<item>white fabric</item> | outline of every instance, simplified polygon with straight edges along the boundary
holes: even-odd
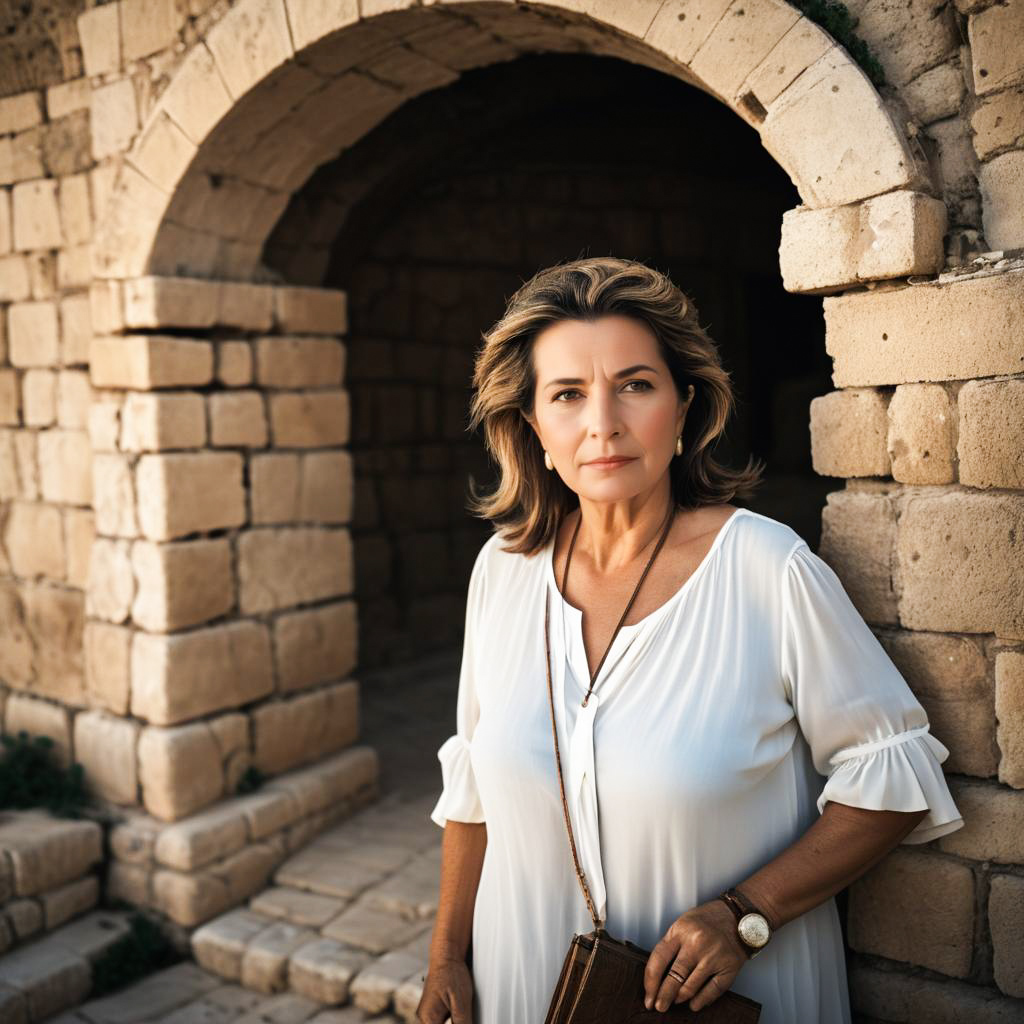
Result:
[[[800,837],[829,800],[871,809],[930,810],[904,843],[921,843],[963,826],[940,768],[949,751],[929,732],[925,711],[854,606],[832,569],[786,524],[743,508],[729,518],[696,571],[666,603],[637,623],[620,628],[586,709],[580,705],[590,681],[581,631],[582,612],[561,599],[551,563],[553,542],[532,558],[503,551],[499,532],[483,545],[471,573],[455,732],[440,748],[444,788],[430,818],[487,823],[487,846],[474,909],[472,955],[475,1024],[540,1024],[571,936],[593,927],[573,869],[556,774],[544,662],[543,625],[545,589],[550,594],[552,671],[562,765],[578,854],[598,909],[611,933],[651,949],[677,916],[753,873]],[[844,955],[835,900],[831,899],[781,927],[763,952],[743,965],[731,988],[763,1003],[761,1024],[848,1024],[850,1016]]]

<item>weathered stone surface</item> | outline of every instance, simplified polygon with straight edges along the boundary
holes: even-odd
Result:
[[[985,97],[971,115],[971,124],[974,134],[973,139],[975,150],[980,160],[986,160],[998,151],[1007,147],[1018,147],[1024,140],[1024,88],[1009,90]]]
[[[321,338],[283,337],[259,337],[255,343],[256,381],[263,387],[298,389],[339,386],[343,381],[345,349],[339,341]]]
[[[1024,52],[1024,14],[1018,4],[993,5],[968,17],[968,37],[970,42],[975,93],[981,96],[1019,82],[1023,79]]]
[[[1018,489],[1024,487],[1024,379],[966,382],[958,393],[959,433],[957,445],[960,482],[972,487]]]
[[[974,875],[968,867],[938,856],[898,849],[886,856],[882,862],[853,884],[850,895],[850,945],[857,950],[929,968],[954,977],[966,977],[970,971],[974,925]]]
[[[1001,782],[1019,789],[1024,789],[1024,651],[1001,651],[995,655],[995,712],[998,720],[997,739],[1000,754],[998,773]]]
[[[439,895],[439,864],[431,854],[416,857],[362,896],[366,906],[399,914],[407,920],[413,920],[432,917],[437,911]]]
[[[234,584],[230,544],[226,537],[159,544],[137,540],[131,548],[131,564],[138,587],[131,609],[132,618],[137,625],[150,632],[170,632],[199,624],[227,613],[234,605]]]
[[[950,779],[950,791],[964,819],[964,827],[939,838],[938,843],[941,850],[975,860],[990,860],[1002,864],[1024,864],[1024,804],[1020,792],[994,783],[968,782]]]
[[[253,365],[252,348],[247,341],[225,341],[218,344],[216,377],[217,381],[227,387],[244,387],[253,383]]]
[[[898,569],[902,588],[899,600],[900,621],[906,628],[950,632],[995,632],[1003,636],[1024,638],[1024,608],[1013,598],[1022,591],[1020,566],[1024,563],[1020,549],[1024,542],[1024,510],[1016,497],[979,494],[965,490],[938,494],[921,493],[908,496],[901,516],[897,544]]]
[[[60,512],[56,507],[37,503],[16,501],[11,503],[9,517],[4,530],[4,541],[13,571],[22,578],[41,576],[57,580],[63,579],[65,571],[65,553]]]
[[[187,454],[148,454],[140,457],[136,473],[136,482],[139,504],[139,521],[143,534],[151,540],[168,540],[194,533],[241,526],[247,517],[243,479],[243,460],[237,452],[198,452]]]
[[[66,430],[56,429],[41,432],[38,439],[41,490],[44,499],[55,503],[87,506],[92,503],[92,475],[91,460],[92,454],[87,433],[82,430]]]
[[[350,990],[353,1004],[371,1013],[380,1013],[388,1008],[397,989],[406,981],[422,972],[424,966],[416,957],[397,951],[390,951],[364,968],[351,983]]]
[[[278,330],[284,333],[301,334],[324,334],[331,335],[342,334],[347,331],[347,297],[345,292],[328,289],[285,286],[274,290],[274,314]]]
[[[1018,339],[1024,327],[1024,270],[939,284],[923,284],[904,288],[827,297],[823,300],[826,325],[826,349],[834,360],[833,383],[838,387],[898,384],[918,381],[958,380],[1020,372]]]
[[[21,993],[27,1005],[31,1021],[41,1020],[82,1001],[90,990],[91,976],[87,960],[47,938],[39,942],[8,953],[0,960],[0,985]]]
[[[41,900],[45,927],[48,931],[58,928],[75,917],[88,911],[98,903],[99,895],[99,883],[96,875],[89,875],[41,895]]]
[[[86,705],[82,648],[85,600],[83,592],[41,584],[26,587],[21,591],[26,625],[29,633],[35,638],[36,652],[34,661],[35,675],[34,690],[39,696],[52,697],[67,706],[82,707]]]
[[[226,885],[230,902],[236,904],[258,892],[267,885],[271,875],[278,864],[283,860],[286,853],[281,842],[274,841],[269,843],[253,843],[209,867],[210,873],[223,881]]]
[[[271,428],[274,445],[281,448],[321,447],[348,444],[350,431],[350,407],[349,392],[343,389],[271,394],[270,399]]]
[[[240,587],[239,605],[242,614],[253,614],[320,600],[349,593],[353,585],[352,541],[348,529],[335,530],[294,528],[290,529],[253,529],[240,534],[237,543]]]
[[[890,468],[886,444],[888,398],[875,389],[849,389],[814,398],[810,404],[810,427],[813,468],[818,474],[844,477],[859,476],[888,476]]]
[[[129,703],[130,679],[130,650],[133,631],[129,628],[108,623],[90,621],[85,624],[84,634],[85,685],[89,702],[119,715],[127,714]]]
[[[77,24],[79,37],[81,41],[85,71],[90,77],[119,70],[121,58],[120,38],[119,5],[107,5],[93,8],[78,16]]]
[[[238,909],[205,924],[194,932],[191,939],[192,953],[203,968],[229,980],[239,980],[241,976],[242,957],[249,942],[272,923],[271,919],[247,909]]]
[[[120,450],[134,452],[202,448],[206,442],[206,427],[205,404],[202,396],[197,393],[182,392],[162,394],[131,393],[126,397],[121,414]]]
[[[185,927],[191,927],[207,921],[231,905],[231,900],[224,882],[205,872],[186,874],[162,869],[154,872],[152,879],[153,905],[175,922]]]
[[[270,994],[286,988],[288,975],[288,962],[292,953],[318,938],[314,931],[294,926],[284,922],[274,922],[252,938],[247,945],[242,958],[241,981],[245,987]]]
[[[137,722],[98,711],[84,711],[75,716],[74,727],[75,757],[83,765],[88,784],[103,798],[118,804],[136,804],[138,797],[138,778],[136,768],[136,747],[140,728]]]
[[[7,811],[0,813],[0,847],[6,854],[12,867],[15,893],[23,898],[50,890],[80,877],[102,858],[102,829],[96,822],[82,820],[56,819],[42,812],[23,812]]]
[[[259,448],[266,447],[268,440],[268,430],[263,395],[257,391],[230,391],[211,394],[209,401],[209,411],[211,427],[211,444],[216,447],[236,447]]]
[[[7,309],[8,357],[12,366],[19,367],[48,367],[58,363],[59,337],[56,303],[50,301],[16,302]],[[0,262],[0,271],[4,266]]]
[[[331,939],[322,938],[301,947],[293,953],[289,961],[288,976],[288,987],[308,998],[329,1004],[342,1004],[349,1000],[349,988],[354,977],[372,961],[372,955]]]
[[[1019,196],[1024,185],[1024,151],[1013,150],[994,157],[982,164],[979,174],[985,236],[992,248],[1007,250],[1024,247],[1024,213],[1019,202]]]
[[[253,622],[238,621],[170,636],[138,633],[134,637],[132,655],[132,713],[155,724],[170,725],[217,710],[239,706],[267,695],[273,688],[269,634],[265,625]]]
[[[354,742],[358,735],[358,684],[351,680],[287,700],[266,702],[252,712],[254,740],[254,763],[264,772],[274,774],[311,761]]]
[[[58,764],[66,769],[72,762],[72,738],[70,717],[67,709],[55,703],[19,693],[12,693],[7,699],[4,710],[4,732],[13,736],[23,730],[31,736],[45,736],[53,741],[52,754]]]
[[[129,541],[97,537],[92,546],[89,571],[89,586],[86,597],[86,614],[117,624],[124,622],[128,617],[135,590],[135,584],[131,566]]]
[[[145,391],[158,388],[202,386],[211,382],[213,374],[213,350],[210,342],[150,335],[108,337],[100,335],[92,338],[89,359],[91,380],[95,387],[121,388]]]
[[[888,404],[888,430],[886,442],[893,478],[904,483],[917,484],[943,484],[953,482],[957,429],[956,410],[945,388],[936,384],[905,384],[897,387]]]
[[[357,618],[355,601],[345,601],[278,616],[274,624],[274,647],[278,678],[281,689],[288,692],[347,675],[356,665],[357,642]]]
[[[310,893],[288,887],[277,886],[266,889],[250,902],[252,909],[269,917],[285,920],[293,925],[314,928],[319,928],[338,915],[344,907],[346,901],[321,894]]]
[[[130,78],[122,78],[94,88],[90,96],[90,116],[89,120],[92,136],[92,156],[97,161],[127,151],[139,129],[139,114],[134,86]]]
[[[57,182],[54,178],[17,183],[12,191],[14,249],[18,251],[59,248],[63,243],[57,196]]]
[[[134,1021],[159,1018],[221,986],[221,980],[209,974],[194,963],[187,961],[146,976],[140,981],[104,998],[89,1001],[77,1011],[89,1021],[101,1021],[105,1024],[127,1024]]]
[[[136,513],[134,477],[129,459],[124,456],[105,453],[94,453],[92,461],[95,520],[97,533],[103,536],[122,537],[134,537],[138,535],[138,522]]]
[[[215,801],[224,791],[223,772],[218,748],[209,727],[203,722],[170,728],[147,727],[142,730],[138,745],[139,778],[145,807],[154,816],[166,821],[175,821]]]
[[[1024,952],[1021,947],[1020,937],[1024,930],[1024,878],[1003,874],[992,877],[988,907],[990,928],[993,941],[995,980],[1001,991],[1011,996],[1024,997]]]
[[[369,904],[365,897],[361,897],[344,910],[341,914],[322,930],[323,935],[375,954],[382,954],[411,939],[432,925],[430,920],[410,920],[398,913],[380,910]]]

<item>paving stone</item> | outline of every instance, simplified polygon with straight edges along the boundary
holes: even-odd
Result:
[[[61,820],[39,813],[3,812],[0,816],[0,850],[6,850],[12,863],[16,891],[21,897],[47,891],[81,877],[102,855],[102,829],[98,823],[90,821]]]
[[[411,921],[397,913],[377,909],[361,900],[353,904],[321,931],[323,935],[376,954],[382,954],[409,941],[431,925],[431,920]]]
[[[286,993],[262,1001],[255,1009],[236,1020],[234,1024],[300,1024],[307,1021],[321,1009],[319,1004],[296,994]]]
[[[159,1024],[233,1024],[238,1018],[238,1013],[234,1010],[202,998],[177,1009],[167,1016],[160,1018]]]
[[[7,953],[0,961],[0,989],[5,987],[21,993],[32,1020],[40,1020],[77,1004],[87,995],[91,984],[91,973],[87,960],[47,937]]]
[[[325,1011],[310,1019],[309,1024],[361,1024],[371,1021],[375,1024],[401,1024],[399,1018],[390,1014],[378,1015],[370,1015],[359,1007],[346,1007],[339,1009]]]
[[[241,978],[242,959],[246,948],[253,938],[268,927],[272,923],[271,919],[247,909],[236,909],[205,924],[194,932],[191,938],[192,951],[200,965],[226,979],[236,981]]]
[[[253,910],[271,917],[280,918],[294,925],[319,928],[340,914],[346,905],[345,900],[282,886],[276,886],[267,889],[250,901],[250,906]]]
[[[112,945],[122,937],[130,932],[129,915],[105,910],[97,910],[61,927],[50,936],[51,941],[94,962]]]
[[[289,964],[288,984],[291,989],[311,999],[328,1004],[345,1003],[349,997],[349,988],[353,978],[373,960],[372,955],[366,952],[328,938],[322,938],[303,946],[292,955]]]
[[[378,884],[367,890],[362,899],[366,904],[377,909],[391,911],[409,918],[421,918],[430,916],[437,912],[439,893],[439,865],[431,858],[423,859],[422,855]]]
[[[407,845],[368,841],[338,833],[337,829],[320,836],[310,844],[309,849],[320,849],[337,851],[345,862],[365,866],[378,868],[386,872],[393,872],[407,864],[415,854],[415,848]]]
[[[364,865],[346,862],[337,852],[319,850],[303,850],[287,861],[278,869],[275,879],[280,884],[345,899],[352,899],[369,886],[380,880],[385,875],[384,871]]]
[[[312,930],[298,927],[284,922],[275,922],[258,933],[248,944],[242,957],[241,974],[241,983],[246,987],[269,994],[283,991],[287,987],[288,962],[292,953],[302,946],[317,939],[318,935]]]
[[[351,986],[351,996],[355,1005],[372,1013],[379,1013],[390,1008],[395,991],[404,983],[421,972],[421,966],[417,959],[407,954],[393,951],[385,954],[373,962],[357,975]]]
[[[7,1024],[28,1024],[28,1008],[24,994],[13,990],[0,989],[0,1019]]]
[[[221,984],[220,979],[190,962],[183,962],[148,976],[136,983],[109,996],[88,1002],[77,1008],[76,1012],[91,1024],[138,1024],[142,1021],[155,1020],[200,997]]]

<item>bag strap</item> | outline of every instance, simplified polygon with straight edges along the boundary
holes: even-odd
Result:
[[[598,932],[603,926],[597,913],[579,861],[573,834],[566,797],[558,743],[551,672],[551,662],[549,632],[549,588],[545,587],[544,629],[545,645],[545,661],[556,764],[564,816],[577,877],[595,928]],[[664,542],[674,519],[675,505],[673,501],[665,525],[653,552],[614,631],[606,649],[592,676],[588,692],[582,703],[585,707],[593,689],[593,685],[616,636],[634,602],[639,590]],[[582,519],[582,511],[570,544],[563,575],[562,592],[564,596],[572,550]]]

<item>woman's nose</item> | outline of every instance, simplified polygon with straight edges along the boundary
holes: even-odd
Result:
[[[593,388],[588,401],[588,423],[591,434],[595,436],[604,436],[618,431],[619,425],[619,410],[613,393],[603,388]]]

